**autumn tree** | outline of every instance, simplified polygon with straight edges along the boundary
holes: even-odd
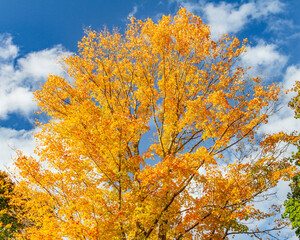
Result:
[[[71,81],[59,76],[50,75],[42,88],[34,94],[42,112],[50,117],[49,122],[38,124],[36,156],[25,156],[20,152],[15,162],[20,179],[19,187],[28,197],[29,201],[18,203],[28,208],[27,218],[35,222],[35,226],[27,227],[25,233],[16,237],[30,239],[224,239],[233,234],[256,234],[270,229],[253,229],[247,226],[247,221],[267,218],[276,214],[276,207],[267,212],[259,211],[253,204],[253,200],[275,186],[282,179],[288,179],[293,170],[288,161],[281,156],[283,149],[278,148],[279,144],[290,142],[293,138],[282,133],[264,138],[259,137],[256,132],[259,126],[266,123],[269,115],[273,113],[280,90],[275,84],[266,86],[260,78],[253,78],[247,75],[247,69],[239,66],[239,58],[245,51],[246,40],[241,43],[238,39],[225,36],[216,42],[211,39],[209,27],[202,23],[201,19],[181,8],[175,17],[165,16],[156,24],[150,19],[143,21],[132,18],[124,34],[114,31],[88,31],[80,43],[78,53],[64,59],[63,63]]]
[[[284,204],[285,208],[285,212],[284,212],[283,216],[289,218],[292,224],[292,229],[296,229],[296,234],[300,239],[300,173],[298,172],[293,178],[291,183],[290,186],[292,191],[288,194],[287,199]],[[292,90],[297,93],[297,96],[296,96],[291,100],[289,104],[292,109],[294,109],[295,113],[295,118],[299,118],[300,116],[300,82],[296,82],[295,86]],[[294,144],[297,148],[296,152],[292,154],[291,159],[291,160],[298,168],[299,170],[300,162],[300,140],[298,139]]]
[[[6,172],[0,170],[0,239],[8,239],[14,236],[12,234],[23,229],[23,224],[17,218],[18,207],[14,206],[13,201],[14,197],[16,197],[16,194],[14,190],[15,186],[15,183],[14,183]]]

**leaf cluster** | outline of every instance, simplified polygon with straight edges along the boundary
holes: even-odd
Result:
[[[23,206],[27,221],[36,223],[28,226],[17,238],[41,239],[225,239],[234,234],[254,234],[262,231],[258,229],[249,229],[247,221],[269,218],[278,212],[276,206],[268,212],[259,211],[253,204],[256,197],[264,197],[264,193],[275,186],[280,179],[288,180],[295,171],[282,155],[285,148],[295,137],[280,133],[264,138],[256,134],[258,129],[276,109],[280,88],[275,84],[266,86],[261,79],[248,76],[246,68],[239,66],[239,58],[246,50],[247,41],[240,42],[237,38],[225,36],[218,41],[211,40],[209,27],[203,23],[201,19],[182,8],[175,16],[165,16],[156,24],[150,19],[143,21],[132,18],[124,35],[116,31],[88,31],[80,43],[78,53],[64,59],[63,63],[71,81],[60,76],[50,75],[42,88],[34,94],[41,111],[51,117],[48,123],[38,125],[36,153],[38,157],[18,155],[15,164],[19,179],[18,189],[24,196],[18,203]]]
[[[17,211],[18,211],[17,207],[13,204],[13,200],[16,196],[16,193],[14,191],[15,187],[15,183],[11,180],[7,173],[3,171],[0,171],[0,239],[8,239],[12,238],[14,233],[19,231],[23,229],[23,224],[18,220],[17,215]]]
[[[290,185],[291,191],[292,192],[288,193],[287,199],[284,204],[285,208],[285,213],[284,211],[283,217],[286,218],[288,217],[291,222],[292,226],[292,229],[296,229],[296,234],[299,238],[300,240],[300,176],[299,171],[294,176]],[[300,115],[300,107],[299,109],[300,99],[299,95],[300,91],[300,83],[297,81],[292,91],[296,92],[298,94],[289,102],[289,106],[295,111],[295,118],[299,119]],[[300,144],[299,137],[294,141],[294,145],[297,147],[297,151],[292,153],[290,160],[299,169],[300,165]]]

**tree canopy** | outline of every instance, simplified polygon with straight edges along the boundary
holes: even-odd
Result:
[[[19,221],[17,217],[17,213],[20,212],[18,208],[13,204],[13,199],[17,196],[14,190],[15,186],[15,184],[10,178],[8,174],[4,171],[0,171],[0,239],[8,239],[12,237],[14,233],[23,229],[23,225],[21,219]]]
[[[285,208],[285,212],[284,212],[283,216],[289,218],[292,224],[292,229],[296,229],[296,234],[300,239],[300,173],[298,172],[293,178],[293,179],[290,185],[292,191],[288,194],[287,199],[284,204]],[[299,118],[300,116],[300,104],[299,106],[300,100],[300,83],[298,80],[292,90],[297,93],[297,96],[292,99],[289,104],[292,109],[294,109],[295,113],[295,118]],[[296,153],[293,153],[291,157],[291,161],[299,168],[300,164],[300,142],[299,137],[298,139],[294,144],[297,148],[297,149]]]
[[[239,59],[245,52],[246,40],[241,42],[236,38],[226,36],[216,41],[212,40],[209,27],[202,22],[200,18],[181,8],[175,16],[164,16],[157,24],[150,19],[143,21],[131,18],[124,35],[117,31],[104,30],[99,32],[88,30],[79,45],[78,53],[65,58],[63,62],[70,79],[60,76],[50,75],[42,88],[34,94],[42,112],[47,114],[50,119],[48,123],[38,123],[36,157],[23,155],[20,151],[15,162],[20,181],[19,188],[28,197],[26,202],[20,199],[19,203],[28,209],[26,217],[36,224],[27,227],[17,238],[34,239],[225,239],[234,234],[255,234],[265,230],[247,227],[247,221],[264,219],[274,215],[278,209],[275,205],[268,213],[255,208],[253,200],[275,186],[280,179],[288,180],[294,170],[288,161],[280,155],[284,151],[277,146],[292,141],[293,137],[280,133],[263,138],[256,133],[259,127],[267,122],[268,116],[274,112],[281,88],[275,84],[267,85],[259,78],[249,76],[245,67],[239,65]],[[274,228],[278,228],[283,223],[279,222]]]

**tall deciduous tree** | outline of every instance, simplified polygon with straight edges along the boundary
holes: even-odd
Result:
[[[285,159],[281,157],[277,144],[283,141],[288,143],[292,138],[281,133],[262,140],[256,137],[257,128],[266,122],[268,117],[273,111],[280,91],[277,85],[264,86],[261,79],[248,77],[245,68],[238,66],[238,59],[245,51],[245,45],[236,38],[225,37],[217,42],[211,39],[209,27],[202,23],[201,19],[181,8],[175,17],[165,16],[156,24],[150,19],[143,21],[132,18],[125,33],[103,31],[99,32],[89,31],[79,44],[79,53],[65,58],[63,62],[72,80],[68,81],[62,77],[50,75],[46,83],[35,95],[42,112],[46,113],[52,118],[48,123],[39,125],[40,131],[36,135],[37,143],[36,152],[38,158],[24,156],[20,153],[15,163],[21,177],[20,186],[30,199],[23,206],[30,208],[26,217],[36,224],[27,228],[23,235],[28,239],[225,239],[230,235],[242,233],[255,233],[261,230],[248,228],[245,222],[251,219],[256,220],[271,217],[276,210],[266,213],[254,208],[253,199],[276,186],[280,179],[288,178],[293,170]],[[259,147],[259,154],[255,157],[245,153],[255,147]]]
[[[300,240],[300,173],[298,172],[293,178],[293,180],[290,185],[291,189],[291,191],[288,195],[286,202],[284,203],[285,207],[285,212],[283,216],[289,218],[292,224],[292,229],[296,229],[296,234]],[[300,116],[300,82],[296,82],[295,86],[293,90],[297,93],[297,96],[292,99],[289,104],[295,112],[295,118],[299,118]],[[300,162],[300,140],[298,139],[294,144],[297,148],[297,152],[293,154],[292,153],[291,159],[298,168],[299,170]]]

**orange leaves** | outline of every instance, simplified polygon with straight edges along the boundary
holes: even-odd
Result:
[[[63,118],[66,114],[66,110],[69,104],[70,104],[70,100],[72,95],[72,90],[69,84],[66,80],[61,77],[50,75],[47,82],[45,83],[43,91],[39,91],[35,92],[35,98],[41,99],[40,100],[38,104],[41,108],[41,110],[47,112],[47,114],[53,117]]]
[[[261,141],[260,145],[262,146],[263,150],[264,153],[269,152],[274,152],[276,149],[278,144],[288,144],[297,140],[297,135],[296,137],[295,133],[289,134],[282,132],[281,132],[274,134],[265,136],[265,138]]]
[[[290,142],[293,138],[280,134],[267,138],[258,146],[260,139],[255,133],[274,111],[280,88],[275,85],[264,87],[261,78],[250,78],[247,74],[247,69],[238,66],[238,58],[245,50],[246,41],[241,42],[236,38],[225,36],[216,42],[211,39],[209,28],[201,19],[181,8],[176,16],[165,16],[156,24],[150,19],[143,21],[132,18],[124,35],[106,30],[101,32],[89,31],[79,44],[79,53],[65,58],[63,62],[72,80],[68,81],[62,77],[50,75],[45,85],[34,94],[42,111],[53,118],[47,123],[40,125],[40,131],[36,134],[37,146],[36,150],[37,158],[19,155],[15,164],[22,180],[20,186],[30,200],[26,204],[28,216],[35,224],[28,226],[24,234],[30,239],[42,238],[61,239],[154,239],[161,238],[168,239],[193,238],[194,234],[200,239],[216,239],[225,238],[229,232],[238,231],[243,232],[247,228],[239,221],[269,217],[254,208],[251,203],[256,196],[275,186],[279,179],[289,178],[293,171],[285,161],[275,154],[280,150],[278,143],[284,141]],[[260,146],[258,159],[251,158],[247,152]]]

